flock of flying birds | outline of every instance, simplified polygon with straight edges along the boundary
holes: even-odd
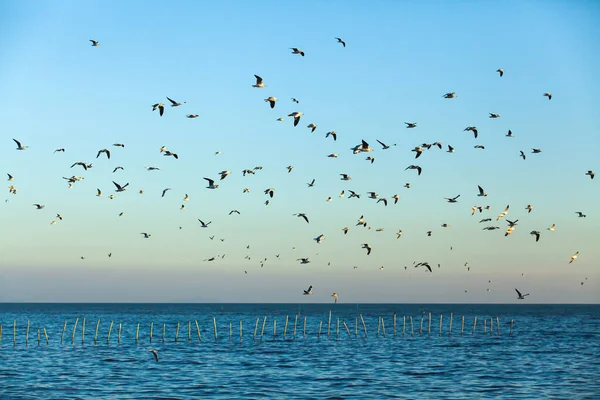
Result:
[[[421,144],[412,148],[415,160],[419,159],[424,152],[436,147],[441,150],[445,147],[439,142]],[[381,196],[375,192],[367,192],[366,197],[386,206],[393,200],[393,204],[397,203],[400,197],[397,193],[389,198]],[[353,154],[372,153],[374,150],[367,141],[363,140],[350,149]],[[518,227],[518,219],[512,220],[505,218],[507,225],[503,236],[509,236]],[[298,126],[303,117],[304,113],[300,111],[295,111],[286,115],[293,119],[293,127]],[[69,167],[73,169],[77,167],[84,171],[93,168],[93,164],[82,161],[76,161]],[[125,192],[129,186],[128,182],[123,184],[112,180],[115,194]],[[424,268],[426,272],[433,273],[431,265],[426,261],[413,261],[414,268]],[[276,188],[267,188],[263,191],[266,197],[265,204],[269,205],[270,201],[276,196]],[[255,82],[252,87],[258,89],[263,89],[267,87],[263,77],[254,74]],[[204,177],[207,189],[214,190],[220,188],[215,178]],[[364,194],[345,189],[339,195],[340,199],[348,194],[348,199],[359,198]],[[62,179],[67,181],[69,188],[83,180],[82,176],[73,175]],[[152,105],[152,111],[157,111],[161,118],[165,113],[166,107],[164,103],[159,102]],[[169,150],[163,145],[158,151],[164,156],[179,159],[178,154]],[[10,194],[14,195],[18,194],[18,188],[12,183],[16,178],[8,172],[8,179],[11,183],[8,188]],[[263,99],[271,109],[276,109],[279,98],[270,96]],[[471,208],[471,215],[490,210],[491,206],[482,206],[476,205]],[[111,160],[111,150],[104,148],[97,151],[96,158],[104,157]],[[262,170],[262,166],[257,166],[252,169],[245,169],[241,172],[243,176],[253,175]],[[180,102],[166,96],[168,104],[172,108],[183,106],[187,102]],[[420,165],[411,164],[404,170],[415,170],[419,177],[424,169]],[[478,184],[476,197],[483,198],[489,196],[482,186]],[[356,226],[371,229],[362,215],[357,220]],[[472,133],[476,140],[478,136],[478,129],[474,126],[467,126],[464,130]],[[509,211],[509,204],[495,219],[496,222],[507,216]],[[375,247],[364,242],[361,246],[369,256]],[[293,46],[291,54],[305,57],[305,51]],[[379,140],[376,140],[382,150],[392,149],[396,144],[389,145]],[[310,224],[309,217],[305,212],[292,214]],[[223,181],[232,173],[227,170],[219,172],[219,182]],[[334,131],[325,132],[325,137],[337,141],[338,134]],[[23,145],[18,139],[13,139],[19,151],[25,151],[29,146]],[[444,198],[449,203],[459,203],[460,193],[455,196]],[[204,221],[198,218],[200,228],[209,228],[212,221]],[[446,99],[454,99],[458,96],[456,92],[447,92],[442,97]],[[530,232],[536,242],[540,240],[541,231],[535,230]],[[481,229],[490,231],[501,229],[498,225],[487,225]],[[301,257],[296,260],[301,264],[307,264],[311,262],[309,257]],[[318,126],[313,121],[306,126],[313,134]],[[417,122],[405,122],[407,130],[417,128]],[[313,285],[302,291],[304,295],[313,295]],[[313,239],[318,244],[322,243],[325,237],[323,233]],[[56,218],[51,222],[52,226],[64,218],[61,214],[56,214]],[[579,254],[578,250],[568,259],[569,264],[575,261]],[[342,173],[339,180],[348,181],[352,179],[348,174]],[[152,235],[148,232],[140,232],[141,238],[150,239]],[[591,169],[584,173],[593,181],[595,174]],[[454,153],[455,149],[447,143],[446,148],[446,153]],[[181,207],[182,211],[190,197],[185,194]],[[209,262],[219,258],[225,258],[224,254],[203,260]],[[491,217],[481,218],[479,223],[493,222]],[[530,294],[522,295],[519,290],[515,289],[520,301]],[[33,204],[36,210],[42,210],[45,206],[40,203]],[[114,148],[126,148],[124,143],[113,143]],[[345,48],[347,43],[339,37],[335,40]],[[532,148],[530,154],[538,154],[543,151],[538,148]],[[185,116],[191,119],[199,118],[198,114],[190,113]],[[525,207],[526,213],[531,213],[534,207],[530,204]],[[585,218],[586,214],[578,210],[575,215],[580,218]],[[489,113],[489,118],[496,119],[501,117],[496,113]],[[524,151],[520,151],[519,157],[526,161],[527,156]],[[92,47],[97,47],[101,44],[95,40],[90,40]],[[335,291],[331,296],[336,304],[338,300],[338,295]],[[548,100],[552,100],[552,93],[547,92],[543,94]],[[53,153],[65,153],[65,148],[57,148]],[[372,164],[376,159],[370,155],[365,159]],[[347,234],[350,228],[346,226],[341,229],[343,235]],[[504,74],[504,70],[500,68],[496,71],[501,78]],[[98,188],[95,196],[102,197],[104,193]],[[150,166],[145,168],[149,171],[159,170],[159,168]],[[163,198],[171,188],[165,188],[161,194]],[[339,154],[334,152],[326,157],[337,158]],[[315,178],[306,185],[312,188],[315,184]],[[123,170],[123,166],[116,166],[112,172]],[[555,223],[546,229],[550,232],[555,230]],[[395,234],[398,240],[403,233],[401,229]],[[294,167],[290,165],[286,167],[288,173],[291,173]],[[241,213],[237,210],[230,210],[229,215]],[[508,130],[506,137],[514,137],[512,131]],[[299,104],[299,99],[292,98],[292,103]],[[267,260],[265,257],[260,263],[261,268]],[[245,187],[242,193],[247,193],[251,190]],[[116,195],[111,193],[108,197],[112,200]],[[279,117],[277,121],[283,122],[285,117]],[[483,145],[476,145],[475,148],[484,149]],[[410,188],[412,184],[406,183],[404,188]],[[329,197],[324,201],[331,202],[333,197]],[[449,224],[442,224],[442,228],[448,228]],[[431,236],[433,231],[427,231],[427,236]],[[139,194],[143,195],[144,191],[139,188]],[[381,232],[384,228],[379,228],[375,230]],[[247,261],[251,259],[250,255],[246,257]],[[158,359],[157,353],[153,352],[154,356]],[[222,154],[218,150],[215,155]],[[467,261],[465,267],[470,268]],[[213,240],[215,235],[208,237]],[[381,265],[380,270],[385,269]],[[113,255],[109,252],[108,257]]]

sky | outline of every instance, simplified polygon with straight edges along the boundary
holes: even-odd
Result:
[[[382,1],[373,2],[309,1],[298,3],[224,1],[220,2],[96,1],[0,1],[0,171],[12,175],[17,194],[6,192],[0,210],[0,302],[330,302],[333,291],[346,303],[600,303],[599,259],[600,180],[584,175],[589,169],[599,173],[600,64],[600,3],[592,1],[518,1],[496,2]],[[444,149],[426,149],[416,161],[413,147],[439,141]],[[223,170],[231,172],[215,190],[207,189],[204,177],[218,180]],[[353,154],[351,148],[366,140],[374,152]],[[366,197],[370,190],[389,200],[388,206]],[[179,155],[178,160],[159,153],[162,145]],[[519,220],[515,230],[506,237],[507,220]],[[254,73],[263,78],[267,88],[254,88]],[[151,108],[156,102],[166,104],[163,117]],[[85,178],[69,187],[65,178],[75,175]],[[288,113],[303,112],[297,128]],[[271,95],[278,98],[274,110],[263,100]],[[112,181],[130,186],[118,194]],[[171,108],[166,96],[186,104]],[[472,206],[492,207],[472,216]],[[423,167],[422,175],[405,167],[414,164]],[[305,56],[290,54],[292,46],[304,50]],[[518,301],[515,288],[531,295]],[[87,172],[73,162],[93,163]],[[29,148],[18,152],[13,137]],[[244,178],[243,169],[263,168]],[[268,187],[276,189],[272,199],[263,193]],[[433,272],[414,264],[428,261]],[[464,128],[476,125],[478,138]],[[360,246],[366,242],[373,248],[370,255]],[[109,148],[110,160],[96,152]],[[405,122],[417,122],[417,128],[407,130]],[[477,197],[479,184],[489,196]],[[384,151],[376,140],[394,146]],[[355,226],[362,215],[368,227]],[[457,92],[455,99],[442,98],[448,92]],[[362,195],[349,200],[349,189]],[[495,221],[508,204],[508,215]],[[541,231],[539,243],[529,232]],[[298,217],[294,213],[306,213],[309,223]],[[569,265],[570,257],[579,250],[579,257]],[[335,130],[337,141],[324,135]],[[456,204],[444,199],[460,195]],[[302,295],[312,285],[313,296]],[[212,223],[202,229],[199,219]],[[313,134],[306,125],[318,124]],[[352,180],[339,180],[343,172]]]

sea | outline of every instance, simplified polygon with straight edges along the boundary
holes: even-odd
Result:
[[[52,304],[0,303],[0,399],[363,399],[600,399],[600,305],[466,304],[94,304]],[[149,350],[157,350],[158,361]]]

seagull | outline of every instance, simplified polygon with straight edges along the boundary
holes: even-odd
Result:
[[[336,158],[340,155],[336,153],[332,153],[330,154],[326,157],[332,158]]]
[[[336,131],[329,131],[331,132],[327,132],[325,138],[329,138],[327,137],[332,136],[335,142],[337,139],[337,135]]]
[[[304,218],[304,219],[308,224],[309,222],[309,221],[306,215],[307,214],[302,213],[298,213],[296,214],[292,214],[298,217],[300,217]]]
[[[552,94],[547,92],[543,94],[543,96],[548,97],[549,100],[551,100],[552,96]]]
[[[209,223],[205,223],[201,220],[199,219],[197,220],[201,223],[201,227],[203,228],[207,228],[208,226],[209,225],[210,225],[212,221],[207,222]]]
[[[360,194],[358,194],[351,190],[349,190],[350,194],[349,199],[354,197],[359,198],[360,198]]]
[[[118,215],[121,217],[125,215],[125,212],[120,212]]]
[[[480,149],[484,149],[486,148],[482,145],[475,145],[474,148]]]
[[[339,179],[346,181],[353,179],[347,174],[342,173],[341,175],[340,173],[341,178]]]
[[[532,210],[533,208],[533,206],[529,204],[530,205],[527,205],[525,209],[529,211],[528,212],[529,214]]]
[[[572,256],[571,257],[569,263],[569,264],[573,262],[578,256],[579,252],[578,251]]]
[[[303,294],[306,295],[312,295],[312,284],[308,289],[303,291]]]
[[[552,231],[556,230],[555,229],[555,224],[552,224],[552,226],[548,228],[547,229],[547,230]]]
[[[376,141],[382,146],[382,150],[384,150],[388,149],[392,146],[397,146],[395,145],[397,144],[394,144],[390,146],[388,145],[387,145],[379,140]]]
[[[161,168],[151,166],[149,167],[144,167],[149,171],[161,170],[159,169]]]
[[[315,240],[317,244],[321,243],[324,239],[324,235],[322,234],[312,240]]]
[[[314,177],[313,180],[309,183],[307,183],[308,187],[314,187],[315,181]]]
[[[148,238],[152,235],[149,233],[145,233],[145,232],[143,233],[139,233],[145,237],[143,238]]]
[[[312,133],[316,130],[317,126],[316,124],[312,123],[310,124],[306,127],[311,129],[311,133]]]
[[[272,109],[275,107],[276,101],[279,100],[275,97],[272,97],[272,96],[265,99],[264,100],[265,102],[269,102]]]
[[[259,88],[265,88],[266,86],[267,85],[263,83],[263,79],[259,76],[258,75],[254,75],[256,79],[256,84],[254,85],[252,85],[252,87]]]
[[[514,137],[514,136],[511,130],[509,129],[507,134],[504,136],[509,137]]]
[[[187,114],[186,117],[192,119],[196,118],[200,115],[196,114]]]
[[[367,250],[367,255],[370,255],[371,253],[372,248],[369,244],[365,243],[366,244],[362,244],[361,248],[363,248]]]
[[[151,106],[153,107],[152,111],[156,111],[154,110],[159,109],[160,116],[163,116],[164,112],[164,104],[160,103],[157,103]]]
[[[159,360],[158,355],[158,351],[153,349],[147,351],[150,352],[153,354],[156,361],[157,363]]]
[[[294,168],[292,167],[294,166],[289,165],[291,166],[286,167],[288,171],[289,174],[292,170]]]
[[[7,173],[8,177],[7,181],[8,180],[9,181],[13,181],[14,179],[14,178],[11,174]]]
[[[58,148],[60,149],[56,149],[53,153],[59,152],[63,152],[64,154],[65,150],[64,148]]]
[[[292,51],[293,49],[292,54],[300,54],[303,58],[305,55],[304,51],[301,50],[297,48],[290,48]]]
[[[94,47],[95,47],[99,46],[99,42],[95,40],[90,40],[92,39],[88,40],[91,42],[91,46]]]
[[[379,197],[379,195],[375,192],[368,192],[366,193],[370,196],[367,198],[374,199],[378,199]]]
[[[285,120],[283,119],[285,118],[281,117],[276,120],[276,121],[281,122]]]
[[[46,206],[39,204],[33,204],[36,208],[37,209],[39,210],[44,208]]]
[[[18,147],[15,149],[20,150],[25,150],[29,147],[27,146],[22,146],[22,145],[18,140],[14,139],[12,140],[16,143]]]
[[[526,156],[524,152],[522,151],[520,151],[520,157],[524,158],[522,159],[525,160],[526,158]]]
[[[188,194],[185,194],[183,201],[189,201],[189,197]]]
[[[380,201],[383,201],[385,206],[387,206],[387,199],[385,198],[379,198],[377,201],[378,204]]]
[[[419,263],[414,267],[416,268],[420,266],[426,267],[429,271],[431,274],[432,272],[431,266],[427,263],[429,262],[421,262]]]
[[[347,234],[347,233],[349,229],[350,228],[346,227],[341,230],[345,233],[343,234]]]
[[[519,290],[515,288],[515,292],[516,291],[518,295],[518,299],[521,300],[523,300],[525,297],[526,296],[530,295],[528,294],[522,295],[520,291]]]
[[[178,155],[177,154],[170,151],[166,150],[163,155],[164,156],[171,156],[175,158],[176,159],[178,159]]]
[[[118,147],[124,148],[125,146],[125,145],[120,143],[117,143],[113,144],[113,146]]]
[[[478,185],[479,194],[476,196],[480,197],[484,197],[488,195],[487,194],[482,187]]]
[[[397,203],[400,198],[401,197],[397,194],[396,193],[393,197],[392,195],[392,199],[394,199],[394,204],[398,204]]]
[[[415,159],[419,158],[419,157],[423,152],[423,150],[421,146],[418,146],[411,150],[412,151],[416,152]]]
[[[230,171],[226,170],[219,172],[220,178],[220,180],[224,180],[230,173]]]
[[[171,103],[171,107],[174,107],[181,106],[181,105],[186,103],[187,102],[179,103],[181,102],[176,102],[176,101],[168,97],[166,97],[169,102]]]
[[[403,230],[399,230],[396,234],[397,235],[397,239],[401,237],[403,232],[401,231]]]
[[[578,214],[579,219],[580,218],[584,218],[588,216],[587,215],[582,213],[582,212],[579,211],[574,213]]]
[[[457,200],[459,196],[460,198],[460,194],[455,197],[451,198],[443,198],[445,199],[450,203],[457,203]]]
[[[299,122],[301,117],[303,114],[303,112],[294,112],[290,114],[288,114],[289,117],[293,117],[294,119],[294,127],[298,125]]]
[[[165,188],[162,192],[161,198],[162,197],[164,197],[167,191],[171,190],[171,188]]]
[[[103,149],[99,151],[98,151],[97,155],[96,159],[97,158],[103,153],[105,153],[108,159],[110,159],[110,151],[107,149]]]
[[[493,119],[501,117],[500,116],[500,114],[492,113],[488,113],[490,114],[489,117],[489,118],[493,118]]]
[[[273,188],[269,188],[265,190],[264,193],[269,195],[272,199],[274,195],[274,190]]]
[[[421,175],[422,169],[420,166],[415,165],[411,165],[409,166],[404,170],[412,169],[416,169],[418,171],[418,175]]]
[[[361,152],[371,152],[374,150],[370,148],[368,143],[364,140],[363,141],[362,139],[361,144],[357,145],[353,148],[352,147],[353,153],[353,154],[357,154]]]
[[[450,99],[458,97],[456,96],[458,95],[454,92],[448,92],[450,93],[446,93],[443,97],[447,99]]]
[[[95,196],[100,197],[102,196],[102,193],[100,189],[97,189],[97,195]]]
[[[338,297],[337,293],[334,292],[334,293],[330,296],[334,298],[334,303],[337,303],[338,299]]]
[[[117,189],[114,191],[118,192],[122,192],[126,190],[126,187],[130,184],[128,183],[123,186],[120,185],[114,181],[113,182]]]
[[[486,219],[482,219],[478,222],[480,223],[485,222],[489,222],[493,219],[489,218],[484,218]]]
[[[537,153],[541,153],[542,152],[541,149],[536,148],[532,148],[532,153],[537,154]]]
[[[595,173],[593,171],[589,170],[585,173],[586,176],[590,176],[591,179],[594,179]]]
[[[411,184],[410,183],[406,183],[403,187],[407,188],[411,188]]]
[[[416,128],[417,124],[418,123],[406,122],[404,123],[407,125],[406,128]]]
[[[531,235],[535,235],[536,238],[536,242],[538,242],[540,237],[540,232],[535,230],[530,232]]]
[[[215,185],[214,182],[214,180],[209,178],[204,178],[208,183],[209,186],[205,187],[209,189],[214,189],[218,188],[219,185]]]
[[[497,72],[498,72],[500,77],[502,77],[504,72],[505,71],[501,68],[496,71]]]
[[[300,264],[306,264],[310,263],[310,261],[308,257],[304,258],[300,258],[296,260],[298,261],[301,261]]]
[[[233,213],[238,213],[236,214],[240,215],[240,212],[238,210],[234,209],[235,210],[231,210],[228,215],[231,215]]]
[[[337,41],[337,42],[342,44],[344,48],[345,46],[346,48],[346,44],[345,41],[344,41],[340,38],[339,37],[335,37],[335,38]],[[336,303],[337,301],[337,295],[336,297]]]

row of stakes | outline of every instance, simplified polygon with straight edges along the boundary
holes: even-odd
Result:
[[[377,338],[381,334],[386,337],[384,317],[378,317]],[[42,330],[47,345],[50,343],[46,328],[37,331],[38,346],[42,339]],[[79,318],[76,318],[72,333],[72,342],[74,345]],[[17,341],[17,321],[15,320],[13,326],[13,340],[16,347]],[[28,319],[26,328],[25,345],[29,344],[30,323]],[[267,319],[266,315],[263,319],[261,332],[258,340],[262,341]],[[218,340],[217,320],[213,317],[214,340]],[[86,319],[83,318],[82,322],[81,339],[84,345]],[[101,320],[98,319],[95,330],[94,343],[96,345]],[[330,337],[332,316],[330,310],[327,328],[327,337]],[[397,333],[396,314],[393,314],[393,336],[396,337]],[[364,338],[367,339],[367,327],[361,314],[359,315],[364,331]],[[407,317],[403,316],[402,336],[406,336]],[[494,330],[494,318],[489,318],[489,334],[492,335]],[[289,319],[286,315],[283,337],[286,341]],[[202,343],[201,330],[196,319],[195,322],[198,339]],[[256,342],[260,319],[257,318],[253,337]],[[239,329],[240,343],[243,339],[243,321],[239,321]],[[109,344],[114,321],[110,322],[107,338],[107,344]],[[191,341],[192,324],[188,321],[187,340]],[[409,315],[410,333],[414,337],[413,317]],[[432,322],[431,313],[429,313],[427,335],[431,335],[431,326]],[[149,339],[152,344],[154,322],[151,322],[149,330]],[[273,339],[277,337],[277,320],[273,320]],[[424,315],[420,319],[419,336],[423,335]],[[65,320],[60,341],[63,345],[67,324]],[[121,343],[122,323],[118,324],[118,344]],[[293,338],[295,338],[298,320],[298,315],[296,315],[293,328]],[[139,340],[140,323],[138,323],[136,329],[135,338],[136,344]],[[341,321],[349,337],[353,337],[346,322]],[[179,337],[180,323],[176,324],[175,341],[177,342]],[[452,326],[453,316],[451,312],[450,316],[448,334],[452,334]],[[317,337],[320,339],[324,321],[320,321]],[[166,324],[162,325],[162,342],[165,343]],[[306,329],[307,323],[305,315],[303,326],[303,338],[306,339]],[[338,317],[336,327],[336,337],[339,338],[340,326],[340,321]],[[474,316],[472,334],[475,334],[478,318]],[[233,326],[230,322],[229,329],[229,338],[233,341]],[[464,335],[465,325],[465,319],[463,315],[461,326],[461,335]],[[484,335],[488,333],[488,320],[484,318]],[[355,330],[355,336],[358,337],[359,328],[358,319],[356,317]],[[500,335],[500,321],[496,316],[497,335]],[[512,334],[514,320],[510,320],[509,325],[509,334]],[[442,335],[442,315],[440,315],[439,334]],[[2,326],[0,323],[0,343],[2,342],[3,332]]]

